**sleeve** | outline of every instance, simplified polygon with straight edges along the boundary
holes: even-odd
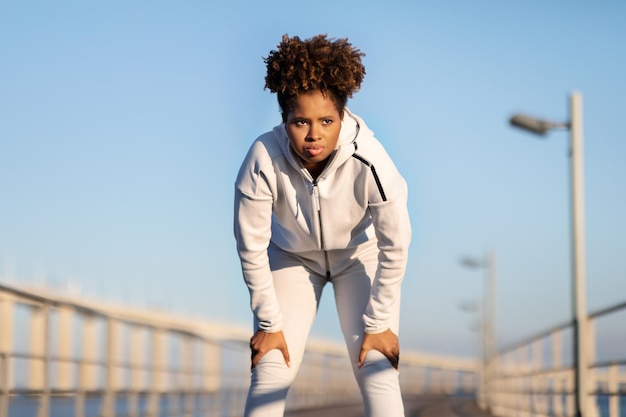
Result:
[[[274,332],[282,329],[282,316],[273,283],[267,251],[271,236],[272,209],[273,199],[269,186],[260,169],[255,169],[255,164],[249,164],[244,161],[236,183],[234,203],[234,232],[244,280],[249,291],[251,309],[258,323],[260,329],[269,332]]]
[[[401,285],[404,278],[408,256],[408,251],[411,238],[411,227],[407,204],[408,190],[406,182],[398,172],[389,159],[387,167],[380,172],[380,182],[386,191],[386,197],[370,203],[369,208],[378,244],[379,253],[378,258],[378,267],[372,285],[369,302],[363,317],[366,333],[379,333],[389,328],[389,321],[395,304],[400,302]],[[385,164],[381,165],[385,168]]]

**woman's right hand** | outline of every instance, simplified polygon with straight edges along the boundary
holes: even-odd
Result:
[[[283,332],[281,331],[271,333],[259,330],[250,338],[251,358],[251,367],[255,368],[262,357],[268,352],[273,349],[277,349],[281,352],[288,367],[290,366],[290,358],[285,338]]]

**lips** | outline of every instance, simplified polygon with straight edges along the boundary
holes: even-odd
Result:
[[[325,147],[320,146],[316,146],[314,147],[306,148],[305,150],[312,156],[317,156],[321,154],[323,152],[324,148]]]

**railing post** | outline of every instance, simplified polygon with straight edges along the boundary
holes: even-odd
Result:
[[[119,347],[118,338],[118,322],[109,316],[106,320],[106,341],[105,364],[105,379],[104,396],[102,406],[102,417],[114,417],[115,411],[116,394],[117,386],[117,360],[118,358],[117,351]]]
[[[142,338],[143,333],[142,328],[136,325],[130,326],[130,367],[130,384],[129,407],[129,417],[139,417],[139,393],[143,387],[142,379],[145,363],[144,364],[145,345]]]
[[[533,342],[530,347],[530,369],[533,373],[530,379],[530,399],[529,403],[530,407],[530,414],[534,415],[541,409],[539,392],[540,390],[540,377],[539,370],[541,369],[542,359],[541,355],[542,351],[542,343],[541,338]]]
[[[88,314],[84,314],[82,322],[82,359],[79,364],[76,404],[76,417],[85,417],[85,406],[87,393],[91,390],[95,389],[96,384],[95,379],[95,373],[96,367],[98,335],[96,330],[96,321],[95,316]]]
[[[506,376],[507,374],[507,387],[508,391],[507,398],[507,407],[509,411],[507,413],[507,417],[515,417],[517,413],[517,396],[519,385],[518,378],[516,374],[517,370],[517,360],[516,351],[511,351],[507,353]]]
[[[164,367],[169,370],[168,375],[165,379],[167,382],[167,387],[165,390],[168,392],[167,397],[167,403],[168,415],[178,415],[180,407],[180,392],[176,392],[173,388],[178,389],[182,389],[181,370],[180,365],[181,367],[180,356],[184,353],[179,351],[176,357],[176,366],[174,363],[172,354],[167,350],[164,357]],[[167,344],[168,348],[172,343],[178,344],[180,334],[173,334],[168,332],[168,338],[171,342]]]
[[[73,356],[72,354],[73,328],[72,324],[73,314],[73,310],[68,307],[60,307],[58,310],[58,324],[57,337],[58,355],[59,359],[57,365],[57,379],[56,387],[61,390],[70,390],[72,386],[72,366],[71,361]]]
[[[555,371],[553,378],[553,384],[552,407],[555,415],[559,416],[563,414],[563,405],[562,398],[564,386],[562,371]],[[562,341],[563,339],[561,330],[551,332],[551,344],[552,350],[551,352],[552,364],[553,369],[559,369],[563,363],[563,350]]]
[[[615,364],[610,364],[608,371],[608,387],[609,397],[609,417],[619,417],[620,413],[620,409],[619,402],[620,398],[619,393],[619,383],[618,379],[619,375],[619,365]]]
[[[571,369],[567,374],[567,378],[565,382],[568,393],[566,400],[565,414],[569,416],[575,415],[576,409],[576,397],[575,374],[575,370]]]
[[[158,417],[160,414],[160,407],[161,393],[164,388],[165,377],[166,372],[165,363],[166,352],[165,345],[165,337],[164,330],[160,328],[152,328],[151,336],[152,340],[151,370],[152,384],[150,391],[148,405],[148,411],[147,415],[150,417]]]
[[[12,357],[14,346],[14,319],[13,310],[14,304],[12,298],[5,293],[0,296],[0,416],[8,416],[10,394],[13,384],[13,364]]]
[[[479,378],[479,385],[477,393],[477,401],[478,405],[481,410],[486,410],[486,369],[485,362],[483,359],[480,363],[479,372],[478,370]]]
[[[587,394],[584,399],[586,402],[586,408],[588,417],[599,417],[599,412],[596,400],[596,392],[597,390],[595,376],[595,369],[590,367],[594,363],[596,354],[595,349],[595,319],[591,318],[587,318],[586,327],[587,325],[587,336],[585,341],[588,361],[587,368],[587,380],[585,392]]]
[[[528,346],[520,347],[518,352],[519,358],[519,368],[520,378],[519,395],[520,399],[519,408],[521,411],[521,416],[525,417],[530,415],[529,411],[530,407],[529,386],[529,376],[525,375],[525,372],[528,371],[529,366],[528,365],[529,358],[528,350]]]
[[[194,344],[192,338],[186,334],[183,338],[182,355],[182,362],[181,366],[183,375],[183,380],[182,384],[183,388],[183,417],[193,417],[195,410],[195,399],[196,395],[193,391],[194,381],[194,371],[193,367],[194,361],[194,349],[193,351]]]
[[[30,388],[41,391],[39,407],[38,408],[37,417],[48,417],[50,414],[50,383],[49,379],[50,355],[49,330],[49,306],[45,305],[31,309],[30,350],[32,357],[30,361],[29,374],[29,384]]]
[[[500,380],[499,384],[500,384],[503,411],[501,416],[507,417],[511,415],[511,412],[514,401],[513,402],[514,379],[511,372],[512,364],[512,356],[510,352],[500,353],[499,376]]]
[[[208,392],[216,392],[221,388],[220,373],[220,363],[221,359],[220,350],[220,345],[211,341],[204,341],[203,346],[202,362],[204,365],[203,389]]]
[[[500,364],[501,358],[498,352],[494,351],[491,358],[490,368],[490,408],[491,414],[495,415],[499,414],[499,411],[502,405],[502,389],[501,382],[499,379],[499,374]]]
[[[209,394],[218,393],[222,385],[220,377],[221,346],[216,342],[208,340],[203,340],[201,350],[201,361],[203,369],[202,382],[202,391]],[[215,401],[217,402],[216,407],[211,406],[211,410],[217,407],[217,410],[222,409],[225,405],[220,398]]]
[[[43,390],[44,386],[44,372],[45,362],[44,358],[45,352],[45,328],[44,311],[42,306],[38,306],[30,308],[30,332],[29,336],[28,349],[30,356],[28,360],[28,388],[35,390]]]

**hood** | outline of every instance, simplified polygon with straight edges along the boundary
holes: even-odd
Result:
[[[355,141],[359,138],[365,136],[373,136],[373,132],[367,127],[362,119],[345,108],[338,142],[334,152],[330,155],[330,160],[320,178],[323,178],[327,172],[335,169],[346,161],[355,151]],[[283,123],[274,127],[273,131],[282,152],[293,167],[298,170],[302,170],[303,168],[296,153],[292,149]]]

